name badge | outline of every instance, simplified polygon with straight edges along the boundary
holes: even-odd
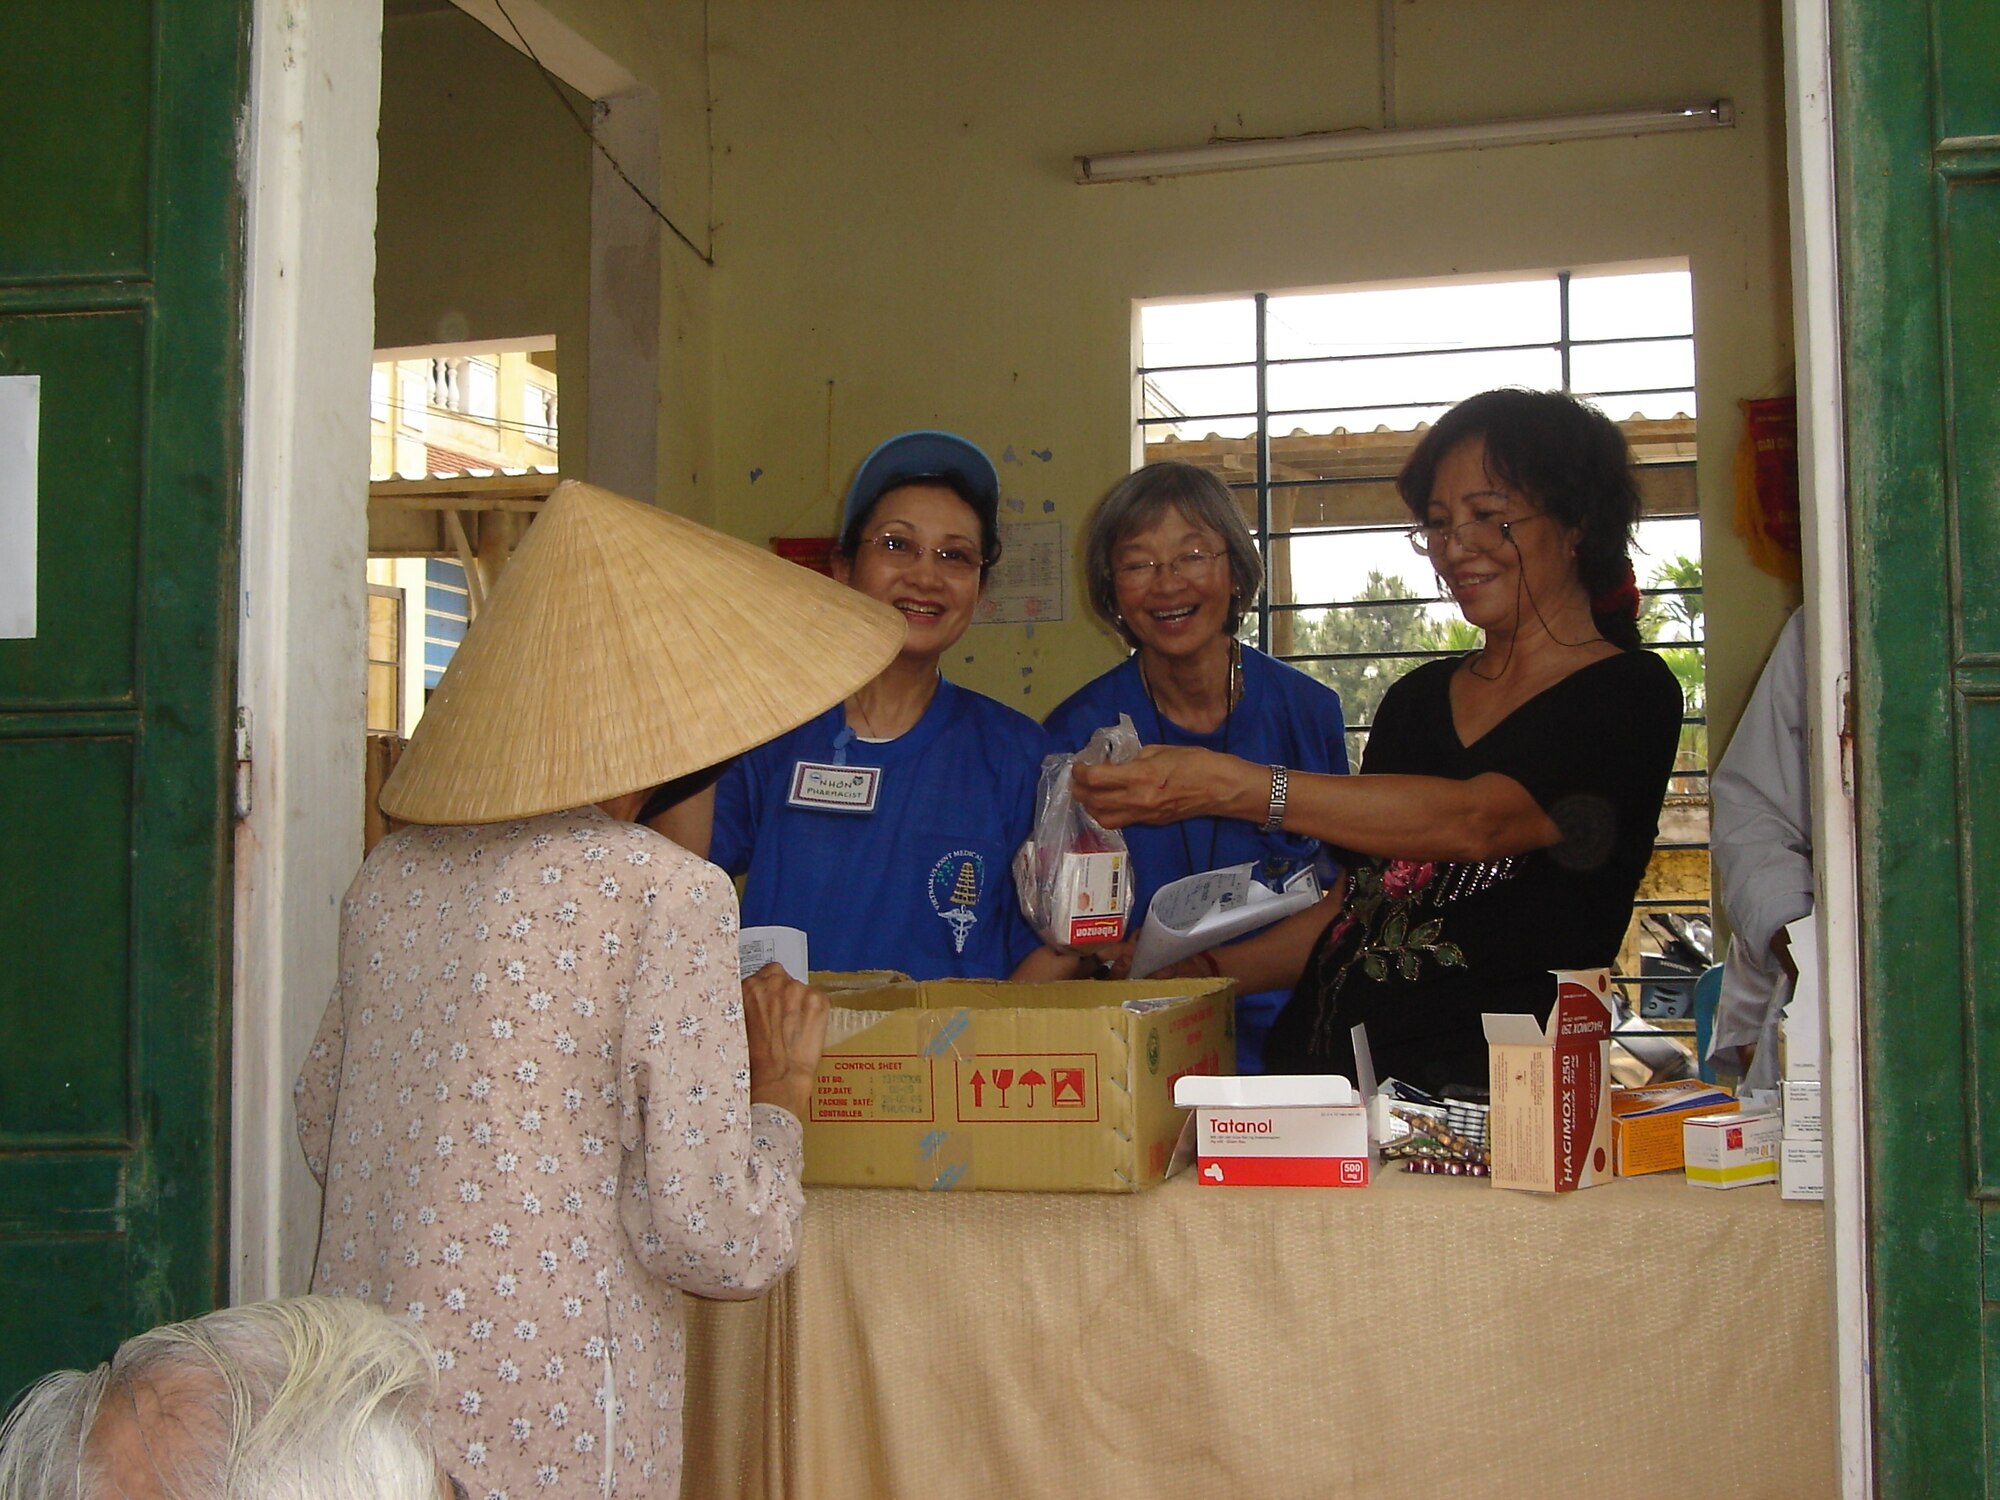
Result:
[[[797,807],[868,814],[876,809],[881,773],[880,767],[840,765],[801,761],[795,764],[788,804]]]

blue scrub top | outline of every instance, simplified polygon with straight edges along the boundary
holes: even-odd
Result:
[[[1040,943],[1021,914],[1011,874],[1012,855],[1029,834],[1046,734],[1032,719],[991,699],[943,680],[921,719],[892,742],[853,738],[841,706],[738,758],[718,781],[710,858],[732,874],[748,873],[741,904],[743,925],[788,925],[807,932],[811,966],[819,970],[895,969],[917,978],[1003,978]],[[875,810],[861,813],[797,804],[792,793],[800,764],[879,768]]]
[[[1242,695],[1225,724],[1209,735],[1189,732],[1156,712],[1140,675],[1136,654],[1086,685],[1051,712],[1045,723],[1056,751],[1079,750],[1097,728],[1115,724],[1120,713],[1129,715],[1142,743],[1196,746],[1298,771],[1343,775],[1349,768],[1339,694],[1305,673],[1246,645],[1241,651]],[[1301,868],[1319,862],[1323,881],[1331,873],[1319,839],[1282,831],[1266,834],[1255,824],[1232,819],[1196,818],[1161,827],[1135,826],[1122,830],[1131,853],[1135,932],[1154,894],[1164,885],[1194,873],[1252,862],[1261,863],[1260,877],[1276,888]],[[1290,992],[1279,990],[1237,998],[1237,1065],[1243,1073],[1262,1072],[1262,1040]]]

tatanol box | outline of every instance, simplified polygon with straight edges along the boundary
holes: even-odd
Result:
[[[1608,1048],[1613,1019],[1608,969],[1576,971],[1555,971],[1556,997],[1545,1026],[1529,1014],[1484,1014],[1483,1023],[1489,1051],[1491,1173],[1493,1186],[1561,1193],[1595,1185],[1611,1177]]]
[[[1347,1079],[1337,1075],[1291,1075],[1244,1077],[1187,1075],[1176,1083],[1175,1101],[1195,1108],[1194,1136],[1198,1177],[1204,1185],[1363,1187],[1369,1184],[1371,1159],[1365,1104]]]
[[[1174,1080],[1186,1074],[1234,1072],[1233,985],[1225,979],[1026,984],[955,980],[896,983],[838,994],[806,1121],[804,1180],[809,1184],[964,1189],[1133,1191],[1164,1179],[1186,1115],[1173,1101]]]

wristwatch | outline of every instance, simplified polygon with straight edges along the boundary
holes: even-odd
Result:
[[[1288,790],[1288,771],[1284,766],[1275,765],[1271,767],[1268,812],[1262,827],[1263,832],[1274,832],[1282,827],[1286,813]]]

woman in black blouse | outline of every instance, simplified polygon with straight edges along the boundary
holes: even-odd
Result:
[[[1357,856],[1338,914],[1310,913],[1240,944],[1228,968],[1299,980],[1267,1044],[1271,1072],[1355,1072],[1349,1028],[1365,1022],[1376,1070],[1428,1088],[1486,1082],[1482,1011],[1547,1013],[1555,995],[1550,969],[1607,966],[1615,960],[1654,839],[1683,714],[1679,684],[1659,657],[1640,646],[1630,544],[1639,504],[1628,450],[1618,427],[1594,408],[1561,394],[1497,389],[1460,403],[1431,428],[1397,480],[1416,523],[1409,534],[1467,620],[1484,632],[1481,650],[1412,670],[1383,697],[1358,777],[1298,776],[1202,750],[1152,747],[1127,766],[1078,767],[1074,781],[1087,808],[1107,826],[1221,815],[1312,834]]]

